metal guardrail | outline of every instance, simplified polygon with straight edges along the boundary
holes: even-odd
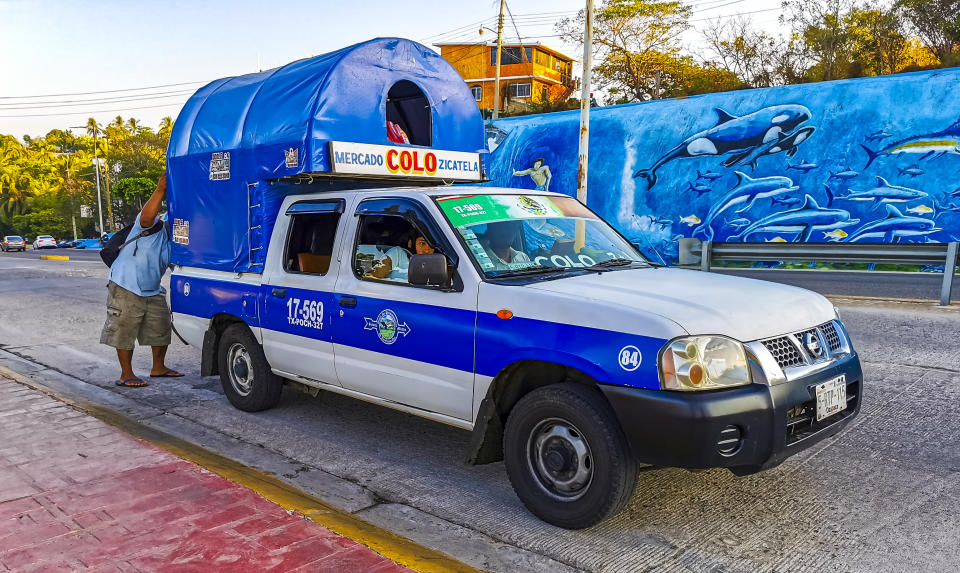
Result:
[[[949,306],[955,267],[958,261],[958,243],[891,244],[881,243],[793,243],[725,242],[703,241],[693,238],[684,238],[679,241],[679,261],[681,265],[699,264],[701,270],[709,272],[713,262],[734,261],[807,261],[849,263],[874,263],[928,265],[944,265],[944,270],[939,305]]]

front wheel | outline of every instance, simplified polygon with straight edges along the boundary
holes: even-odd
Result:
[[[222,334],[218,350],[219,368],[222,386],[227,399],[238,409],[251,412],[266,410],[276,405],[280,400],[283,384],[281,378],[273,374],[263,352],[262,346],[258,343],[246,325],[242,323],[230,325]]]
[[[631,498],[640,466],[633,457],[616,417],[603,395],[595,388],[578,384],[565,383],[540,388],[524,396],[510,412],[504,434],[504,458],[509,479],[519,498],[530,511],[544,521],[568,529],[582,529],[595,524],[621,511]]]

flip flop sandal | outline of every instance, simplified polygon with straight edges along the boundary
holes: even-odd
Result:
[[[116,382],[116,386],[127,387],[141,387],[148,386],[148,383],[139,378],[131,378]]]
[[[171,378],[182,377],[185,375],[172,369],[168,369],[164,373],[157,375],[150,375],[151,378]]]

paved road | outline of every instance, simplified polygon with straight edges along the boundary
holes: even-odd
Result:
[[[956,548],[960,540],[960,419],[955,414],[960,391],[960,309],[925,304],[837,301],[864,362],[866,377],[862,414],[844,433],[786,461],[780,468],[740,479],[723,469],[700,472],[660,469],[641,473],[635,497],[624,513],[587,531],[569,532],[546,525],[528,514],[511,491],[502,463],[470,467],[462,463],[469,437],[466,432],[325,392],[316,398],[286,390],[278,408],[258,414],[241,413],[227,403],[215,378],[199,378],[199,351],[176,343],[170,349],[170,364],[189,376],[134,390],[113,387],[117,371],[112,350],[96,343],[104,312],[106,269],[99,262],[34,261],[0,256],[0,364],[35,373],[68,390],[81,383],[111,407],[125,409],[148,423],[179,434],[247,464],[267,469],[359,516],[475,566],[498,571],[582,569],[608,571],[943,571],[960,569]],[[150,367],[146,351],[137,351],[134,362],[141,373]]]

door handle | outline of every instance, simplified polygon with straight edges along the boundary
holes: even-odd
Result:
[[[350,308],[355,308],[357,305],[357,298],[352,296],[344,296],[339,298],[339,305],[343,307]]]
[[[272,291],[272,295],[279,298],[286,298],[287,294],[287,289],[283,288],[274,288]]]

